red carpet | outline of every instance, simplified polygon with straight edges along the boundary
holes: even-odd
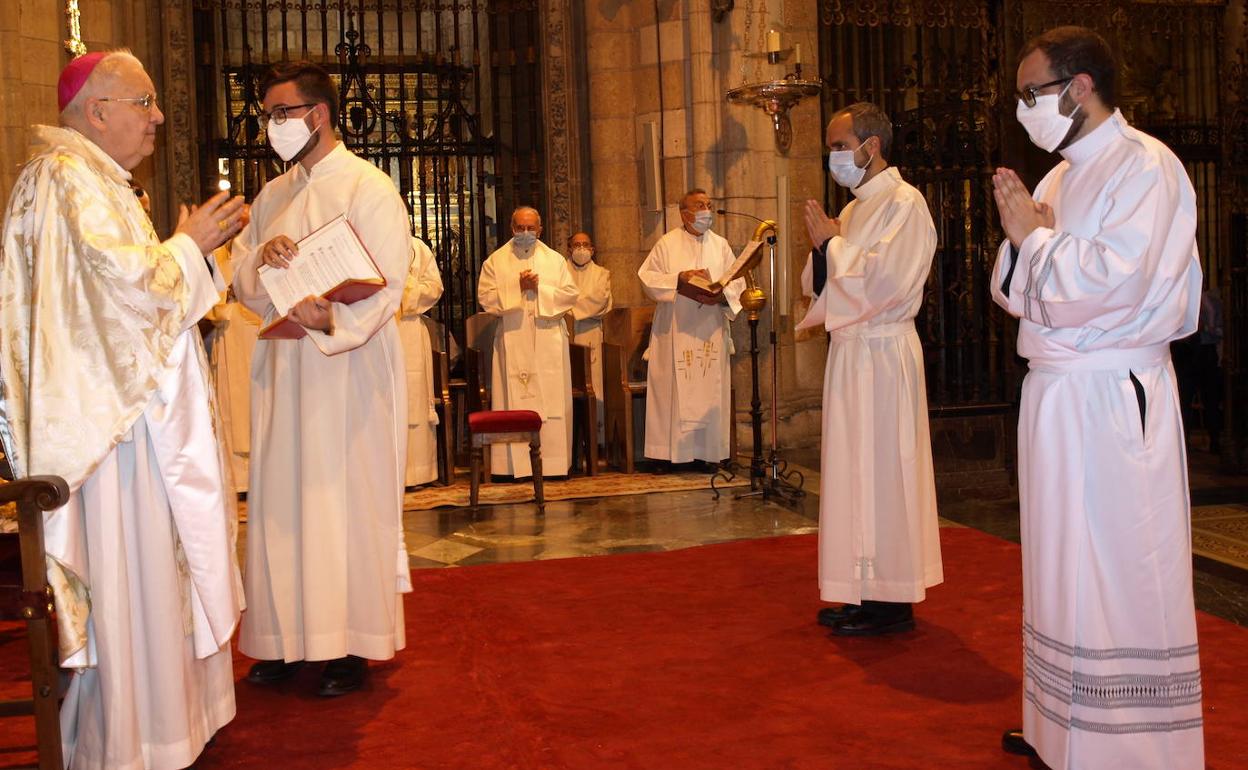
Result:
[[[809,536],[737,542],[678,551],[415,572],[416,592],[407,599],[408,649],[391,663],[375,665],[367,691],[329,702],[312,696],[318,674],[311,667],[275,691],[238,684],[239,712],[196,768],[647,768],[1027,768],[1027,763],[999,753],[999,732],[1020,722],[1019,548],[973,529],[942,530],[947,581],[919,609],[919,630],[903,637],[831,641],[815,624],[815,540]],[[1248,630],[1204,614],[1200,616],[1208,766],[1220,770],[1248,767],[1248,680],[1242,662],[1248,655]],[[6,719],[0,766],[20,758],[9,746],[30,746],[30,729]],[[11,640],[0,649],[0,674],[11,680],[17,646]],[[239,658],[235,670],[244,674],[249,661]]]

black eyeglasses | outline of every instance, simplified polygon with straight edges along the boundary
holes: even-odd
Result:
[[[97,101],[106,101],[125,102],[134,104],[149,112],[156,103],[156,95],[151,93],[147,93],[138,97],[99,97]]]
[[[1054,80],[1040,85],[1025,88],[1017,94],[1018,98],[1029,108],[1035,107],[1038,93],[1042,89],[1061,84],[1065,84],[1074,79],[1073,76]]]
[[[317,103],[306,103],[302,104],[275,107],[272,112],[261,111],[260,116],[266,122],[271,120],[277,125],[281,125],[285,123],[288,117],[288,111],[298,109],[315,107]]]

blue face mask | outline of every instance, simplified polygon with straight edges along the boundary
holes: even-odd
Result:
[[[699,234],[703,234],[710,229],[713,223],[713,215],[711,211],[707,210],[699,210],[695,212],[694,219],[692,226]]]
[[[537,234],[532,231],[524,231],[522,232],[513,234],[513,241],[519,249],[526,250],[534,246],[537,240]]]

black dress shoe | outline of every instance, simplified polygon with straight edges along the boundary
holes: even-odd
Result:
[[[840,623],[847,622],[863,612],[863,606],[855,604],[845,604],[839,607],[826,607],[819,610],[817,614],[817,621],[820,625],[828,627],[834,627]]]
[[[363,684],[367,671],[367,664],[364,659],[353,655],[348,656],[327,662],[321,678],[318,694],[323,697],[333,697],[343,695],[359,689]]]
[[[870,637],[910,631],[916,627],[913,617],[906,617],[894,618],[873,616],[864,613],[847,621],[839,623],[832,628],[831,634],[835,636],[850,637]]]
[[[1005,731],[1002,737],[1002,749],[1004,752],[1019,756],[1038,757],[1036,750],[1025,740],[1022,728]]]
[[[257,684],[270,684],[286,680],[295,675],[304,665],[304,661],[287,662],[283,660],[268,660],[258,662],[252,666],[246,678],[250,682]]]
[[[864,600],[861,604],[861,610],[846,619],[835,624],[832,628],[832,635],[851,637],[877,636],[914,630],[913,605],[909,603]]]

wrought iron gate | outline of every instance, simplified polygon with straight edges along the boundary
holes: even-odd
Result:
[[[1017,168],[1032,185],[1055,163],[1054,157],[1032,148],[1013,119],[1014,74],[1018,50],[1029,37],[1057,25],[1076,23],[1101,31],[1120,59],[1120,106],[1130,122],[1167,143],[1185,163],[1199,198],[1198,242],[1208,283],[1229,297],[1227,363],[1234,384],[1246,379],[1233,373],[1248,369],[1248,336],[1239,332],[1248,295],[1248,227],[1231,227],[1245,207],[1245,170],[1232,161],[1248,155],[1245,111],[1226,95],[1244,95],[1245,51],[1226,46],[1227,4],[1213,0],[1146,2],[1131,0],[822,0],[821,61],[825,63],[824,114],[856,100],[879,103],[895,121],[894,163],[926,195],[938,228],[939,245],[919,323],[928,362],[929,397],[934,410],[1014,400],[1021,369],[1014,355],[1014,325],[991,303],[987,281],[1001,236],[991,195],[991,170],[999,163]],[[828,189],[829,205],[844,205],[844,191]],[[1248,419],[1238,416],[1240,436],[1248,435]],[[1242,385],[1238,401],[1248,401],[1248,385]]]
[[[476,283],[483,260],[510,233],[506,217],[516,204],[542,205],[539,50],[535,0],[195,0],[196,80],[200,110],[200,167],[203,180],[226,179],[249,199],[285,168],[268,147],[261,130],[259,80],[273,62],[304,58],[325,66],[340,87],[340,134],[346,146],[389,173],[408,205],[413,232],[432,246],[447,290],[431,315],[462,343],[465,319],[476,311]]]
[[[930,405],[935,410],[996,405],[1002,408],[1013,399],[1020,372],[1013,355],[1013,326],[991,301],[988,282],[1000,236],[994,224],[991,177],[1000,156],[1001,113],[999,10],[993,4],[934,0],[930,2],[839,2],[830,0],[823,2],[821,48],[825,84],[823,105],[825,118],[851,102],[870,101],[882,107],[894,122],[893,162],[907,179],[925,194],[937,228],[938,244],[921,314],[916,320],[924,344]],[[831,185],[826,192],[830,209],[839,210],[847,200],[847,192]]]

